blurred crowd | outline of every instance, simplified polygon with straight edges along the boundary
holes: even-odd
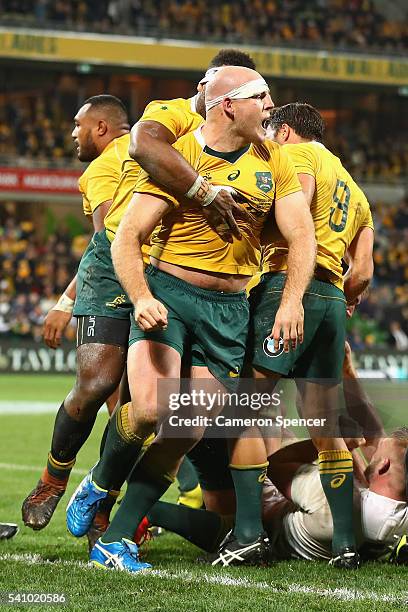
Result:
[[[42,326],[45,315],[57,300],[75,274],[81,257],[89,239],[90,235],[81,235],[71,238],[64,227],[48,236],[45,240],[40,238],[32,220],[21,219],[17,209],[25,204],[8,202],[0,204],[0,338],[7,336],[33,339],[40,341],[42,337]],[[75,323],[67,329],[67,338],[72,340],[75,336]]]
[[[83,233],[72,238],[63,226],[45,239],[40,239],[33,222],[23,219],[18,213],[19,204],[0,203],[0,337],[33,338],[40,343],[43,318],[55,303],[75,273],[81,256],[90,236]],[[361,304],[348,324],[349,339],[353,349],[393,347],[398,350],[408,351],[408,252],[406,246],[408,239],[408,201],[404,200],[398,207],[380,203],[372,207],[376,230],[375,253],[375,277],[367,297]],[[75,334],[74,322],[67,330],[67,339],[73,339]]]
[[[0,109],[0,164],[19,165],[34,164],[66,167],[67,164],[80,167],[72,141],[73,111],[69,108],[63,95],[57,91],[49,96],[42,94],[19,96],[12,94],[5,94]],[[343,162],[354,177],[360,180],[384,180],[388,182],[396,182],[406,175],[408,166],[408,143],[403,132],[395,133],[387,126],[387,135],[382,135],[380,129],[374,129],[369,117],[337,123],[333,128],[326,130],[325,143]]]
[[[397,181],[407,175],[408,161],[408,143],[402,129],[398,134],[391,129],[387,133],[383,133],[373,125],[373,121],[369,117],[345,122],[338,121],[333,128],[325,129],[324,143],[331,151],[337,155],[353,177],[359,180],[371,181],[382,180],[388,183]],[[381,124],[381,119],[376,118]]]
[[[399,205],[391,206],[380,202],[372,206],[375,226],[375,244],[374,253],[375,273],[373,282],[366,299],[362,301],[355,314],[348,324],[350,341],[352,348],[357,349],[391,346],[398,350],[408,350],[408,200],[404,199]]]
[[[0,10],[4,17],[30,25],[46,26],[51,23],[57,28],[88,30],[129,35],[146,35],[245,44],[313,46],[340,49],[344,48],[371,49],[376,48],[382,52],[402,52],[407,46],[407,30],[402,19],[394,12],[391,16],[380,13],[372,0],[271,0],[0,0]]]
[[[69,116],[60,101],[59,96],[34,95],[16,96],[11,93],[4,96],[0,108],[0,164],[11,162],[15,165],[26,165],[32,162],[45,165],[51,162],[53,166],[65,166],[67,162],[74,164],[78,163],[72,142],[73,117]]]

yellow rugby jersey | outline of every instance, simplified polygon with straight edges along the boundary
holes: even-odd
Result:
[[[185,199],[179,200],[156,185],[144,171],[140,173],[136,188],[137,192],[156,195],[170,202],[173,207],[152,234],[150,255],[163,261],[187,267],[229,274],[254,275],[259,271],[260,259],[260,236],[262,228],[275,200],[301,190],[294,166],[285,150],[269,140],[262,146],[250,145],[232,153],[219,153],[205,145],[200,128],[180,139],[173,145],[198,172],[214,185],[223,185],[234,189],[238,195],[234,198],[252,215],[252,222],[237,218],[237,223],[242,233],[241,240],[234,238],[232,243],[226,243],[208,225],[203,214],[201,205]]]
[[[283,145],[293,161],[298,174],[302,173],[314,176],[316,183],[315,191],[311,205],[311,213],[314,221],[317,245],[317,266],[329,271],[328,280],[343,290],[343,281],[342,260],[350,244],[360,228],[366,226],[374,229],[369,204],[363,192],[343,166],[340,160],[320,143],[316,142]],[[263,259],[263,272],[273,272],[285,270],[288,250],[287,244],[275,226],[268,238],[270,245],[266,247]]]
[[[83,208],[84,214],[88,216],[92,215],[96,208],[105,201],[112,200],[120,178],[122,162],[128,156],[128,152],[130,140],[130,135],[126,134],[113,140],[108,144],[100,155],[90,163],[85,171],[79,179],[78,184],[83,200]]]
[[[139,122],[151,120],[160,123],[172,132],[176,139],[195,129],[204,122],[203,116],[196,112],[196,97],[188,99],[181,98],[165,101],[154,101],[148,104]],[[114,238],[115,234],[125,211],[135,190],[136,181],[140,171],[140,165],[130,157],[127,150],[123,160],[121,177],[113,198],[113,202],[105,219],[106,234],[111,242]]]

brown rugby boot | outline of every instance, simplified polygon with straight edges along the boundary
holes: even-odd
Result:
[[[46,527],[50,521],[55,510],[67,487],[68,479],[58,479],[50,475],[46,468],[36,486],[27,497],[22,504],[22,518],[25,525],[35,530],[40,530]]]

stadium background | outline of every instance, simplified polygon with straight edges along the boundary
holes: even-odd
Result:
[[[41,337],[42,320],[72,277],[92,232],[83,215],[76,180],[85,167],[77,160],[72,144],[73,115],[86,97],[101,93],[115,94],[125,102],[133,124],[139,118],[148,100],[191,96],[208,63],[221,47],[239,47],[250,53],[269,83],[275,105],[297,100],[310,102],[320,110],[327,124],[325,144],[337,154],[366,191],[372,206],[376,232],[374,281],[368,297],[349,324],[349,340],[355,352],[360,373],[368,377],[408,379],[408,258],[407,141],[408,113],[407,8],[403,0],[387,1],[348,0],[205,0],[39,0],[0,0],[0,407],[20,402],[25,417],[3,414],[0,464],[8,493],[0,504],[0,520],[17,520],[18,500],[32,487],[35,470],[4,475],[5,465],[38,466],[47,451],[52,415],[26,415],[24,410],[46,405],[55,409],[70,386],[75,369],[74,324],[69,327],[63,347],[54,352],[44,346]],[[377,610],[400,609],[404,585],[392,587],[397,595],[383,595],[387,580],[398,584],[398,576],[388,568],[382,571],[385,583],[372,583],[373,592],[362,594],[362,583],[353,579],[354,594],[335,594],[339,580],[327,573],[323,582],[331,592],[319,592],[322,576],[302,568],[303,580],[314,585],[312,609],[335,609],[340,599],[343,610],[369,605]],[[172,579],[162,576],[172,603],[163,609],[239,609],[220,605],[224,597],[219,582],[205,579],[212,594],[209,604],[200,590],[198,608],[172,595]],[[262,573],[238,574],[234,593],[245,598],[245,579],[253,592],[253,609],[266,609],[262,597]],[[297,590],[288,586],[285,565],[278,572],[278,591],[292,588],[292,598],[282,600],[278,610],[298,609],[307,595],[296,569]],[[55,556],[53,538],[64,539],[62,510],[41,541],[43,557]],[[76,479],[95,455],[101,423],[81,457]],[[17,441],[11,454],[6,446],[21,425],[23,417],[27,437]],[[47,584],[44,567],[37,572],[32,562],[30,572],[36,585]],[[59,570],[75,574],[87,586],[90,581],[77,566]],[[30,551],[38,550],[38,535],[26,534]],[[25,547],[19,543],[9,557],[17,562]],[[81,558],[78,552],[60,551],[63,559]],[[157,554],[173,554],[171,539]],[[200,574],[183,581],[193,583],[198,594]]]

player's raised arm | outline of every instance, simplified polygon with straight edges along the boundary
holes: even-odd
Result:
[[[275,206],[275,217],[279,230],[288,243],[287,276],[280,306],[276,316],[271,334],[275,342],[275,349],[278,349],[280,336],[284,341],[284,351],[288,352],[291,344],[292,348],[296,348],[297,341],[303,342],[303,321],[304,315],[302,303],[303,295],[312,277],[315,265],[316,253],[316,244],[314,226],[310,211],[302,191],[298,191],[278,199]]]
[[[349,264],[349,269],[346,274],[344,280],[344,291],[348,304],[356,304],[360,296],[368,286],[372,278],[374,270],[373,257],[374,233],[371,227],[365,226],[359,230],[349,247],[347,254],[347,260]]]
[[[135,319],[144,332],[167,327],[167,309],[157,300],[153,297],[145,280],[143,259],[141,247],[165,214],[172,207],[169,203],[162,199],[146,194],[135,194],[122,220],[111,248],[113,263],[118,278],[135,307]]]

